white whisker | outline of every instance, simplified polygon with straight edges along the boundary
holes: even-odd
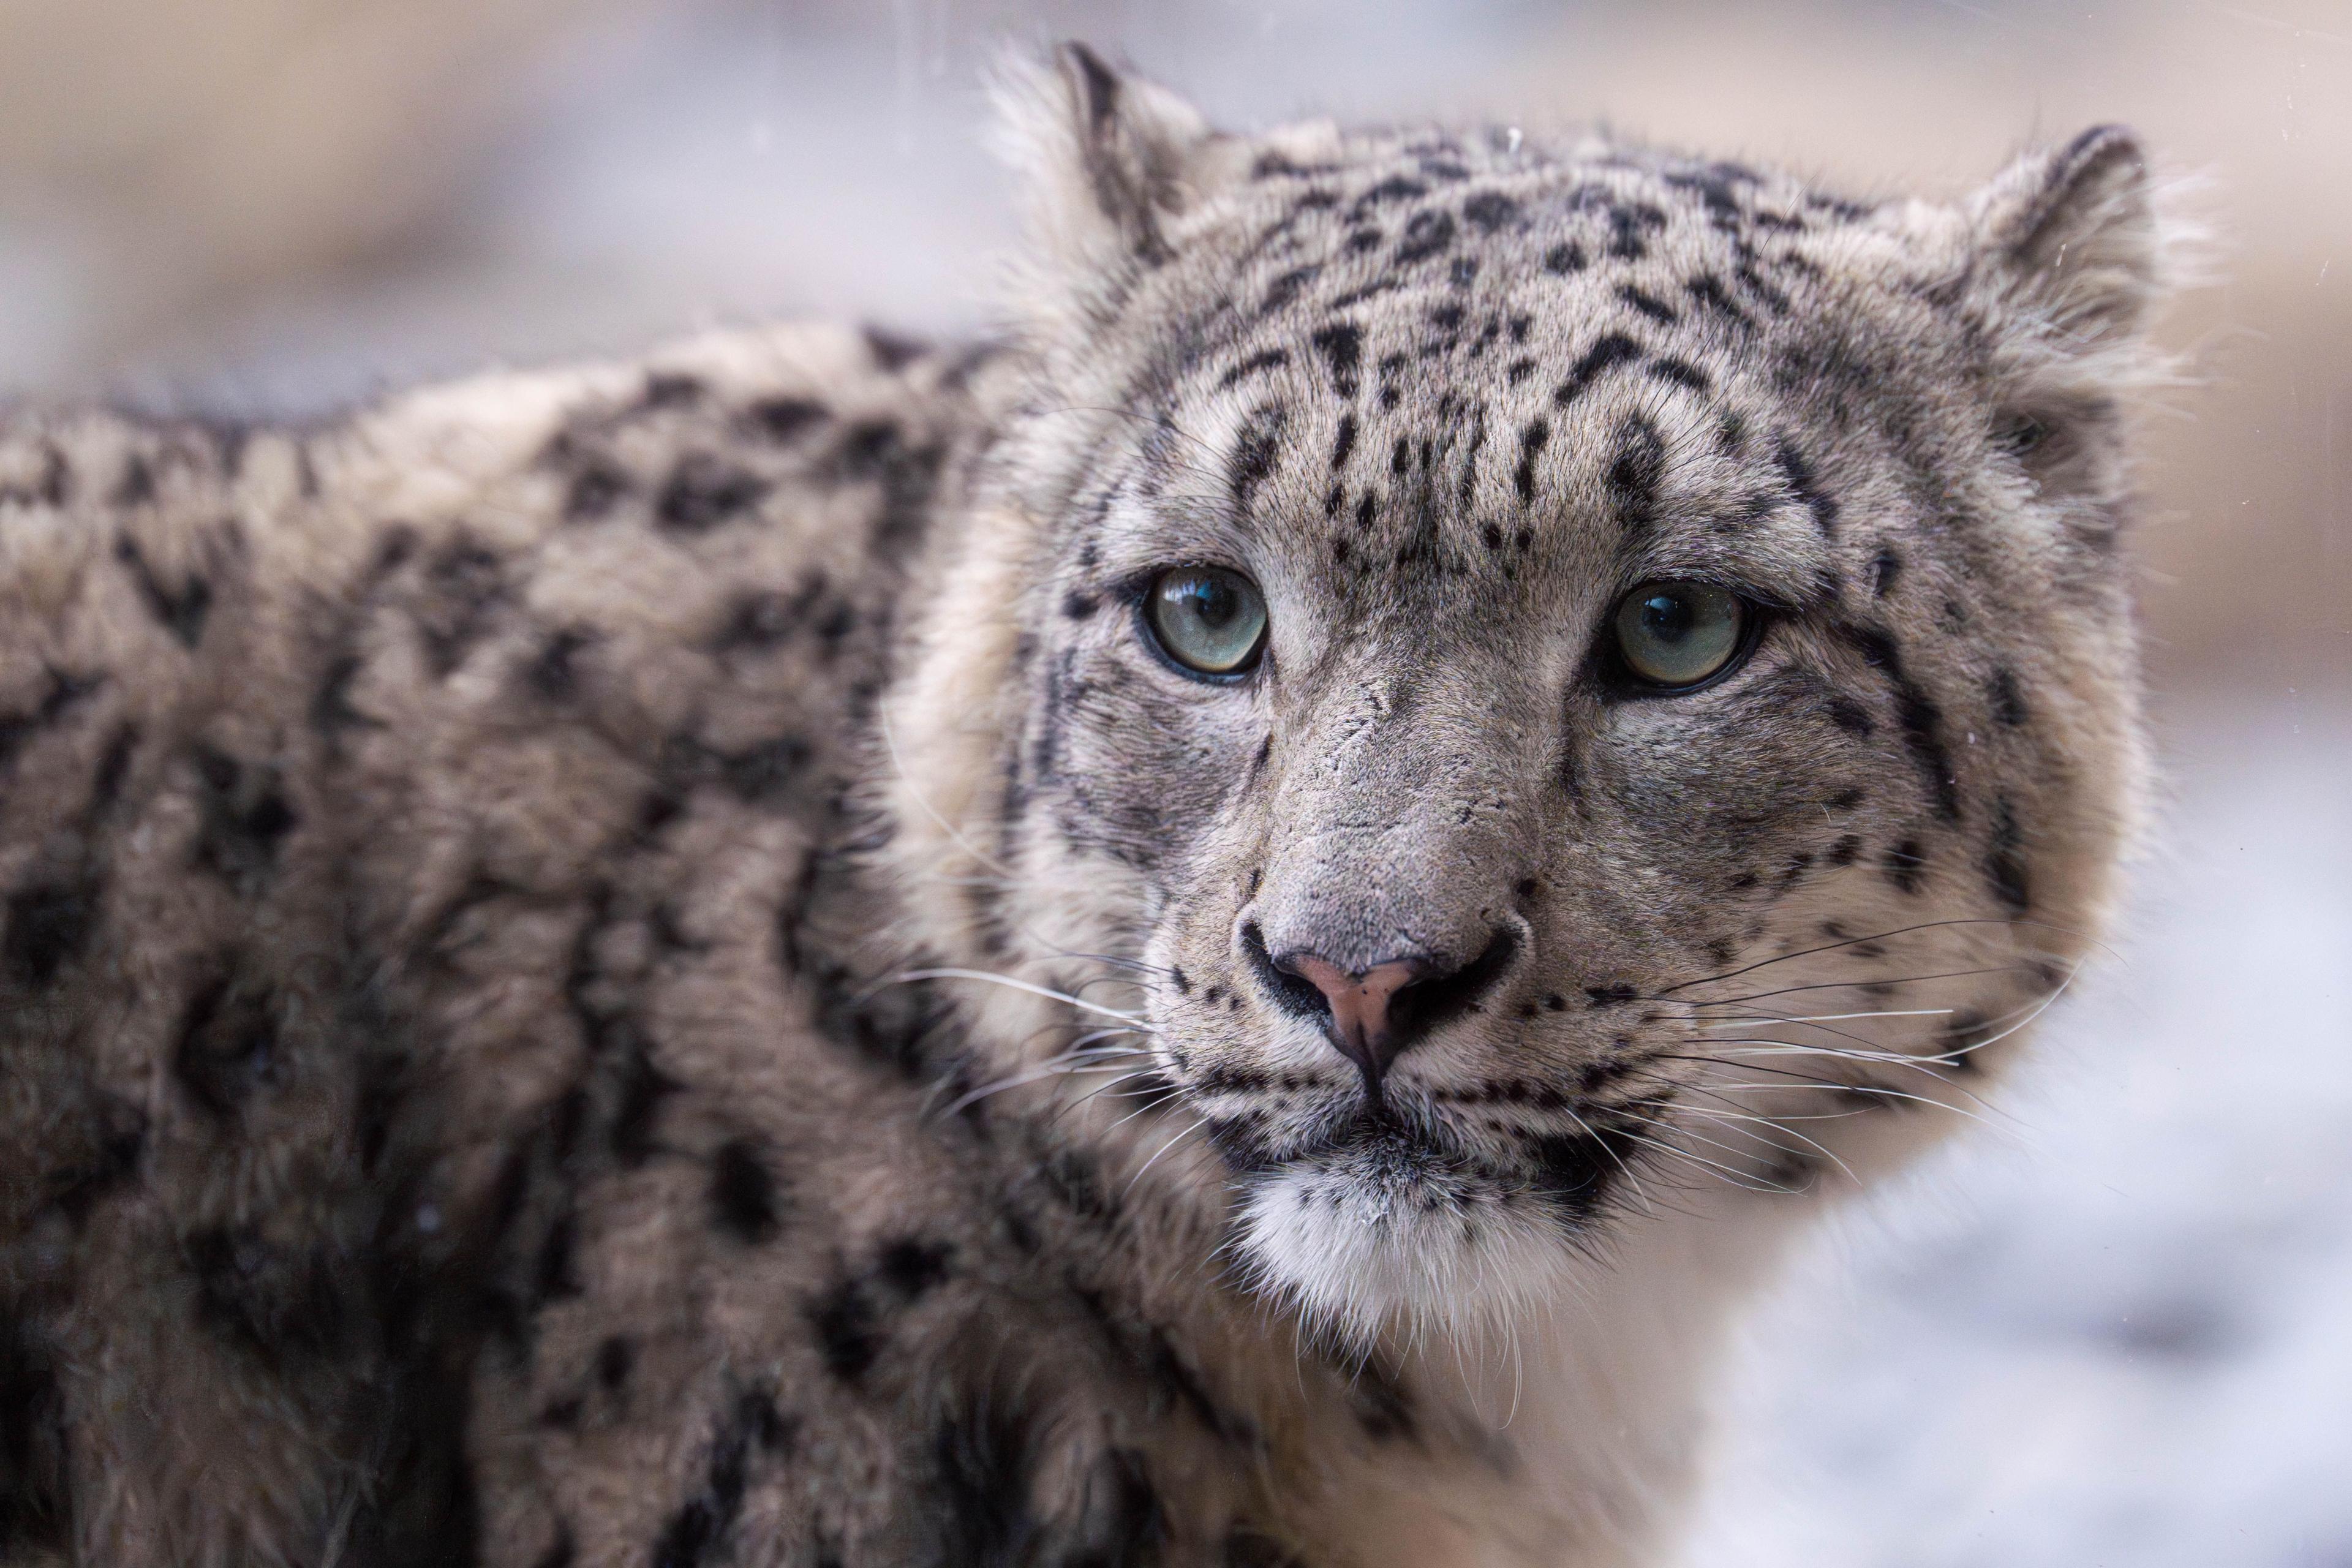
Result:
[[[890,977],[887,983],[905,984],[942,979],[967,979],[998,984],[1048,999],[1056,1000],[1106,1016],[1120,1019],[1148,1033],[1156,1029],[1140,1014],[1127,1012],[1087,1002],[1072,994],[1006,975],[960,968],[936,968],[907,971]]]

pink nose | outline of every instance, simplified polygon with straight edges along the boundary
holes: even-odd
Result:
[[[1368,1086],[1376,1089],[1388,1067],[1407,1042],[1393,1026],[1391,1005],[1395,995],[1422,978],[1428,966],[1417,960],[1401,960],[1381,963],[1363,973],[1353,974],[1314,954],[1292,954],[1278,961],[1279,966],[1310,982],[1323,994],[1330,1012],[1333,1044],[1364,1073]]]

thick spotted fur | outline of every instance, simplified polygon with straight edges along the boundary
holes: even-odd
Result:
[[[301,434],[19,410],[0,432],[0,1561],[128,1564],[1593,1564],[1652,1561],[1694,1468],[1706,1367],[1729,1307],[1809,1214],[1930,1139],[1990,1087],[2093,940],[2140,788],[2121,423],[2161,256],[2138,147],[2114,129],[2026,156],[1965,201],[1849,201],[1769,172],[1613,142],[1431,131],[1213,132],[1177,99],[1073,48],[1010,89],[1012,136],[1035,176],[1037,242],[1003,341],[950,349],[810,327],[729,335],[621,365],[463,383]],[[1747,663],[1706,690],[1658,698],[1612,685],[1598,649],[1615,597],[1657,576],[1734,586],[1767,621]],[[1371,1093],[1268,942],[1368,965],[1400,949],[1485,968]],[[1154,568],[1195,563],[1247,572],[1272,606],[1265,662],[1242,682],[1194,681],[1150,649],[1135,605]]]

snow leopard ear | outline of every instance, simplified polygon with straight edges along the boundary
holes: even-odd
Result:
[[[997,94],[1003,142],[1032,184],[1032,222],[1048,256],[1066,266],[1102,271],[1136,264],[1156,267],[1172,257],[1168,226],[1226,177],[1218,151],[1233,145],[1178,95],[1132,74],[1117,70],[1083,44],[1066,43],[1053,51],[1050,60],[1009,68]]]
[[[1977,280],[2011,333],[2021,331],[2045,350],[2067,356],[2127,346],[2137,338],[2161,290],[2162,240],[2144,150],[2133,132],[2111,124],[2089,129],[2062,148],[2025,153],[1978,192],[1967,205],[1978,252]]]
[[[2101,125],[2060,148],[2023,154],[1977,193],[1962,208],[1972,252],[1968,286],[1989,326],[1994,395],[1992,441],[2015,458],[2046,497],[2113,498],[2125,482],[2120,415],[2129,398],[2161,380],[2165,361],[2145,342],[2145,329],[2167,287],[2168,233],[2156,210],[2145,153],[2135,134],[2120,127]]]

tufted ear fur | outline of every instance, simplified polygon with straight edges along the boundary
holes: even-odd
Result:
[[[2162,247],[2145,155],[2137,136],[2123,127],[2100,125],[2081,134],[2063,148],[2024,154],[1978,193],[1969,206],[1979,249],[1981,276],[2015,316],[2024,317],[2056,347],[2084,352],[2135,338],[2159,290]]]
[[[1172,257],[1169,226],[1229,174],[1235,142],[1213,131],[1195,109],[1175,94],[1139,77],[1117,70],[1082,44],[1060,45],[1046,61],[1014,64],[1003,73],[997,96],[1002,142],[1030,182],[1032,226],[1044,260],[1064,273],[1116,273],[1138,265],[1155,267]]]
[[[2061,147],[2025,153],[1975,194],[1963,207],[1973,253],[1969,284],[1992,331],[2002,405],[1994,438],[2018,454],[2046,492],[2104,493],[2113,489],[2120,473],[2100,437],[2114,427],[2119,400],[2158,380],[2162,363],[2145,344],[2142,332],[2167,287],[2167,229],[2158,215],[2145,153],[2136,135],[2123,127],[2100,125]]]

